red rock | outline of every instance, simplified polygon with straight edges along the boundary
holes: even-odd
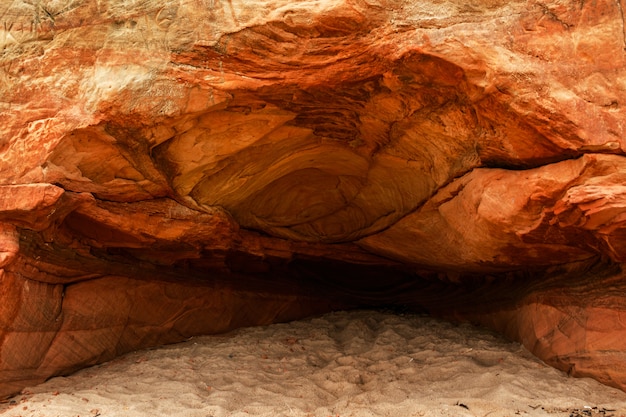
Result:
[[[622,268],[626,255],[626,193],[624,173],[626,31],[619,1],[535,3],[519,2],[300,1],[262,0],[237,3],[208,0],[143,2],[103,1],[71,4],[13,2],[2,10],[0,73],[0,396],[53,376],[109,359],[126,351],[244,325],[264,324],[351,306],[401,304],[440,315],[483,323],[521,342],[542,359],[574,375],[585,375],[626,390],[622,318],[625,293]]]
[[[626,181],[626,161],[622,156],[597,154],[547,165],[537,168],[518,171],[499,169],[477,169],[441,189],[425,204],[386,230],[361,240],[360,244],[372,252],[384,254],[392,258],[447,270],[477,272],[519,269],[528,266],[552,265],[579,261],[603,255],[621,263],[626,255],[619,245],[621,230],[623,226],[622,213],[626,205],[620,202],[626,197],[622,184]],[[431,236],[437,236],[435,243]]]

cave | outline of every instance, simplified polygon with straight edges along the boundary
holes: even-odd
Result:
[[[531,3],[487,0],[415,2],[401,0],[283,1],[74,1],[65,6],[53,1],[17,1],[4,8],[0,40],[0,396],[10,396],[27,386],[109,360],[127,352],[248,326],[284,322],[332,311],[361,308],[391,308],[482,325],[519,342],[541,360],[573,376],[591,377],[622,390],[626,388],[626,276],[626,160],[625,156],[626,42],[622,5],[619,1]]]

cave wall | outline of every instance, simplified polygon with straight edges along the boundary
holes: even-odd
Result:
[[[622,389],[626,387],[623,335],[626,180],[624,151],[626,80],[626,32],[621,1],[459,1],[350,0],[336,1],[228,0],[78,0],[68,3],[15,1],[0,7],[0,195],[0,395],[9,395],[30,384],[112,358],[126,351],[248,325],[266,324],[342,308],[395,305],[486,325],[522,343],[543,360],[576,376],[589,376]]]

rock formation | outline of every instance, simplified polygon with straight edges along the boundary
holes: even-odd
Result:
[[[589,376],[626,390],[626,168],[626,33],[623,0],[498,1],[314,0],[77,0],[66,2],[17,0],[0,5],[0,295],[0,395],[9,395],[28,385],[137,349],[237,327],[291,319],[340,308],[396,305],[486,325],[524,344],[541,359],[576,376]]]

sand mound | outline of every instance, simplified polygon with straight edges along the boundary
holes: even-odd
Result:
[[[539,362],[517,343],[510,343],[491,333],[468,325],[456,325],[428,317],[372,311],[334,312],[318,318],[264,327],[241,329],[226,335],[194,338],[184,343],[129,354],[108,363],[81,371],[71,376],[55,378],[42,385],[28,389],[2,406],[6,416],[39,417],[179,416],[184,417],[253,416],[491,416],[626,416],[626,393],[602,385],[590,379],[574,379]]]

